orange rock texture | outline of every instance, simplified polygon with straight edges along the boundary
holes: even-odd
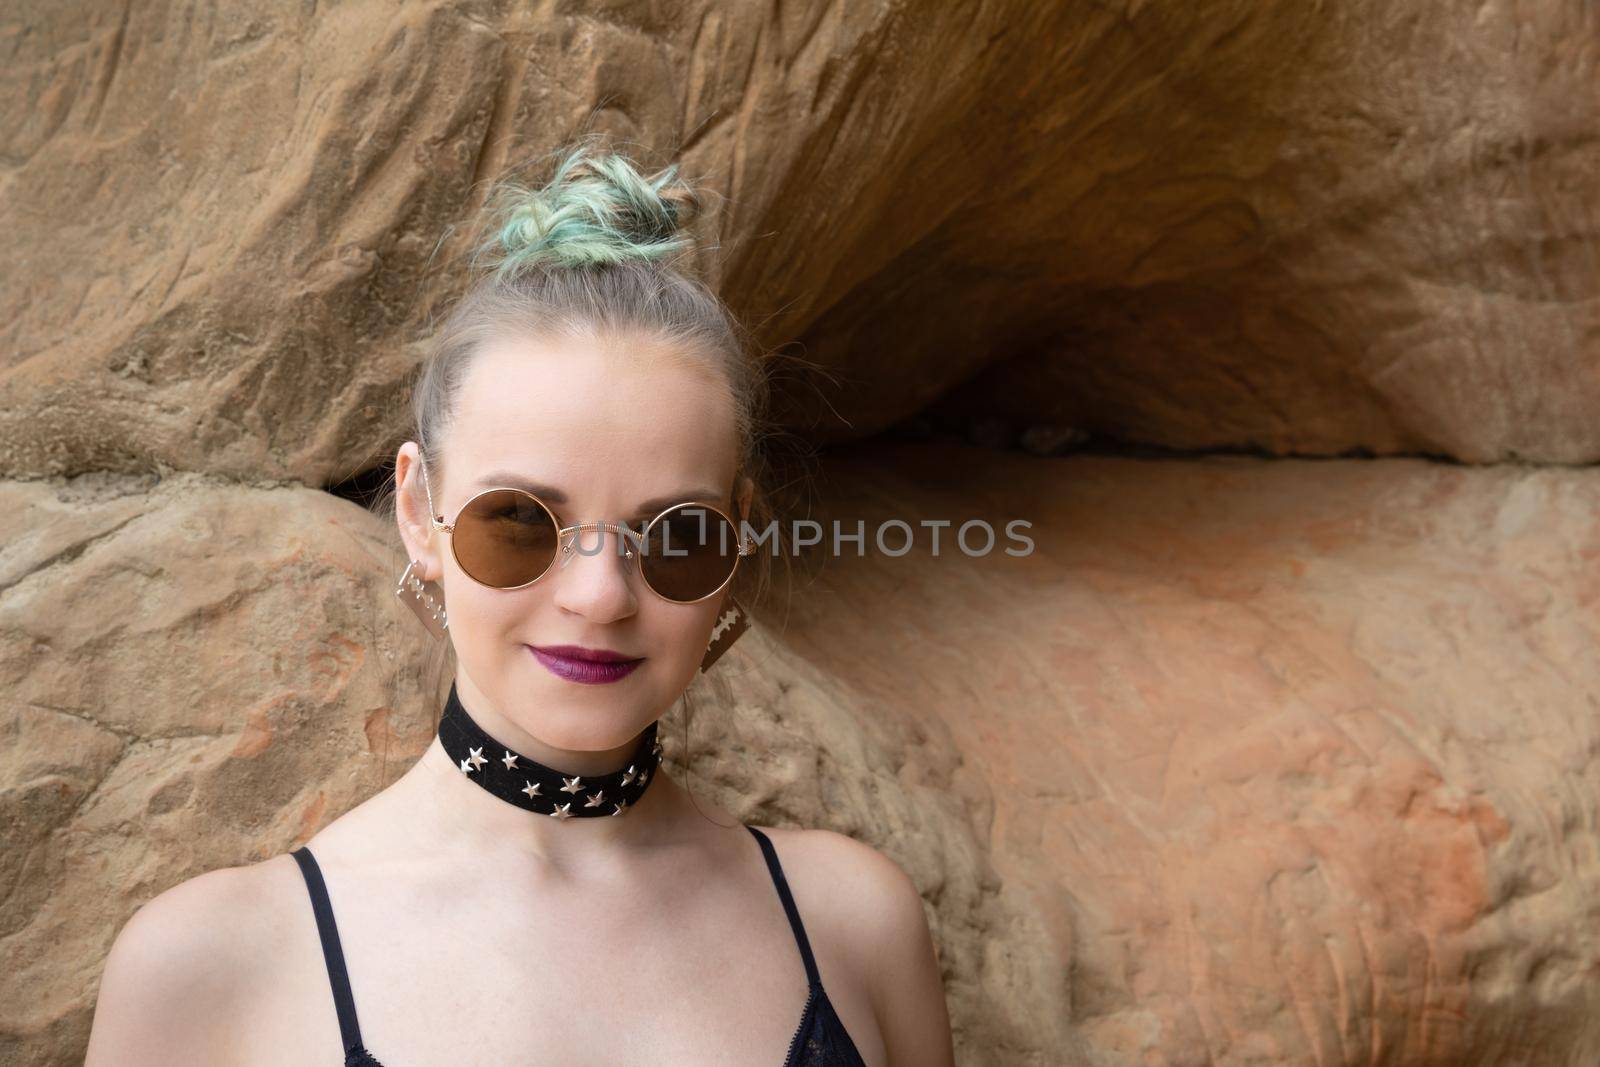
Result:
[[[867,541],[823,562],[730,653],[683,749],[680,722],[662,735],[673,770],[741,816],[851,832],[893,856],[921,888],[944,969],[961,1066],[1570,1065],[1600,1062],[1600,675],[1596,650],[1600,385],[1600,11],[1586,2],[1107,3],[514,3],[485,0],[195,4],[24,0],[0,14],[0,229],[0,879],[0,1063],[81,1064],[105,951],[137,906],[191,875],[283,852],[390,780],[424,749],[440,696],[426,637],[391,594],[403,561],[391,528],[325,488],[390,458],[427,326],[460,290],[450,257],[488,182],[587,127],[606,131],[653,163],[675,158],[708,195],[696,265],[769,345],[794,344],[827,378],[779,387],[779,415],[826,451],[821,508]],[[887,520],[1030,521],[1031,554],[969,556],[950,541],[889,556],[871,534]],[[1150,448],[1144,455],[1031,455],[1083,437]],[[902,434],[909,420],[1018,450]]]

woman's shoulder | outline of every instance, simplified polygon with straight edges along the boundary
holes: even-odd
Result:
[[[907,871],[895,860],[871,844],[843,833],[825,828],[800,829],[759,827],[771,839],[785,876],[804,914],[808,925],[826,925],[846,936],[842,943],[851,946],[865,968],[886,948],[904,950],[906,941],[914,943],[929,936],[922,896]]]
[[[944,983],[922,895],[902,864],[870,844],[834,830],[765,830],[770,837],[814,945],[826,944],[839,954],[849,981],[863,991],[890,1061],[945,1066],[951,1063],[949,1015],[944,1000]],[[840,992],[833,979],[827,979],[831,992]]]
[[[252,949],[281,932],[288,879],[300,877],[294,859],[285,852],[261,861],[210,870],[169,887],[138,908],[121,929],[106,960],[108,973],[118,964],[123,970],[169,981],[226,978],[237,965],[253,963],[259,956]]]
[[[927,906],[913,878],[898,862],[867,842],[828,829],[778,830],[768,832],[812,940],[832,946],[846,966],[850,981],[864,991],[891,1061],[946,1065],[951,1063],[950,1035],[940,962],[932,939]]]
[[[803,879],[855,888],[856,893],[842,894],[868,906],[882,903],[883,896],[904,898],[907,893],[918,895],[911,879],[899,863],[873,845],[844,833],[824,828],[778,828],[756,825],[771,839],[787,877],[792,864]]]
[[[88,1049],[87,1065],[213,1061],[226,1050],[226,1020],[236,1017],[242,998],[257,987],[275,958],[270,946],[282,942],[295,917],[288,910],[290,879],[300,877],[293,857],[283,853],[258,862],[208,871],[171,886],[138,908],[115,936],[103,967]]]

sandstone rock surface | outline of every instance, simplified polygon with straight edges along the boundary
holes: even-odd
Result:
[[[588,124],[682,161],[716,208],[702,225],[704,271],[772,345],[794,340],[845,389],[787,388],[784,418],[819,441],[861,437],[939,401],[950,412],[1081,424],[1101,435],[1180,448],[1249,448],[1271,453],[1419,452],[1471,459],[1600,460],[1600,256],[1600,18],[1590,4],[1188,3],[905,5],[594,4],[537,14],[485,2],[365,0],[326,8],[241,2],[199,12],[169,1],[114,8],[73,0],[23,5],[8,16],[4,195],[0,201],[8,283],[0,291],[0,470],[15,476],[171,467],[327,485],[378,462],[425,324],[458,283],[445,264],[487,181]]]
[[[1575,1065],[1600,1060],[1600,724],[1595,710],[1600,486],[1590,471],[1454,467],[1418,461],[1035,459],[954,447],[898,446],[860,450],[830,465],[830,510],[869,531],[867,556],[833,559],[796,606],[784,643],[852,690],[865,716],[947,728],[957,749],[992,790],[993,810],[979,827],[1007,892],[1024,890],[1048,928],[1059,983],[1008,1002],[1036,1020],[1064,1015],[1100,1064]],[[937,558],[927,537],[898,559],[872,551],[871,531],[890,518],[913,524],[950,520]],[[962,523],[980,518],[1001,532],[996,552],[969,558],[951,540]],[[1076,1062],[1040,1046],[962,1062]],[[1005,524],[1029,519],[1032,554],[1005,556]]]

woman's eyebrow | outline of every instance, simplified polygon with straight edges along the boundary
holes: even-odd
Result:
[[[475,487],[482,488],[513,487],[529,492],[550,503],[564,505],[568,503],[567,495],[557,488],[533,481],[517,473],[500,471],[487,473],[478,479]],[[653,515],[671,505],[691,501],[705,501],[721,503],[723,495],[715,490],[700,488],[653,498],[640,504],[635,511],[636,515],[648,514]]]

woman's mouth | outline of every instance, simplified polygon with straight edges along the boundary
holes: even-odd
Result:
[[[603,684],[617,681],[629,674],[643,661],[645,657],[628,657],[622,653],[601,649],[588,649],[580,646],[561,645],[557,646],[527,646],[535,658],[551,673],[566,680],[582,684]]]

